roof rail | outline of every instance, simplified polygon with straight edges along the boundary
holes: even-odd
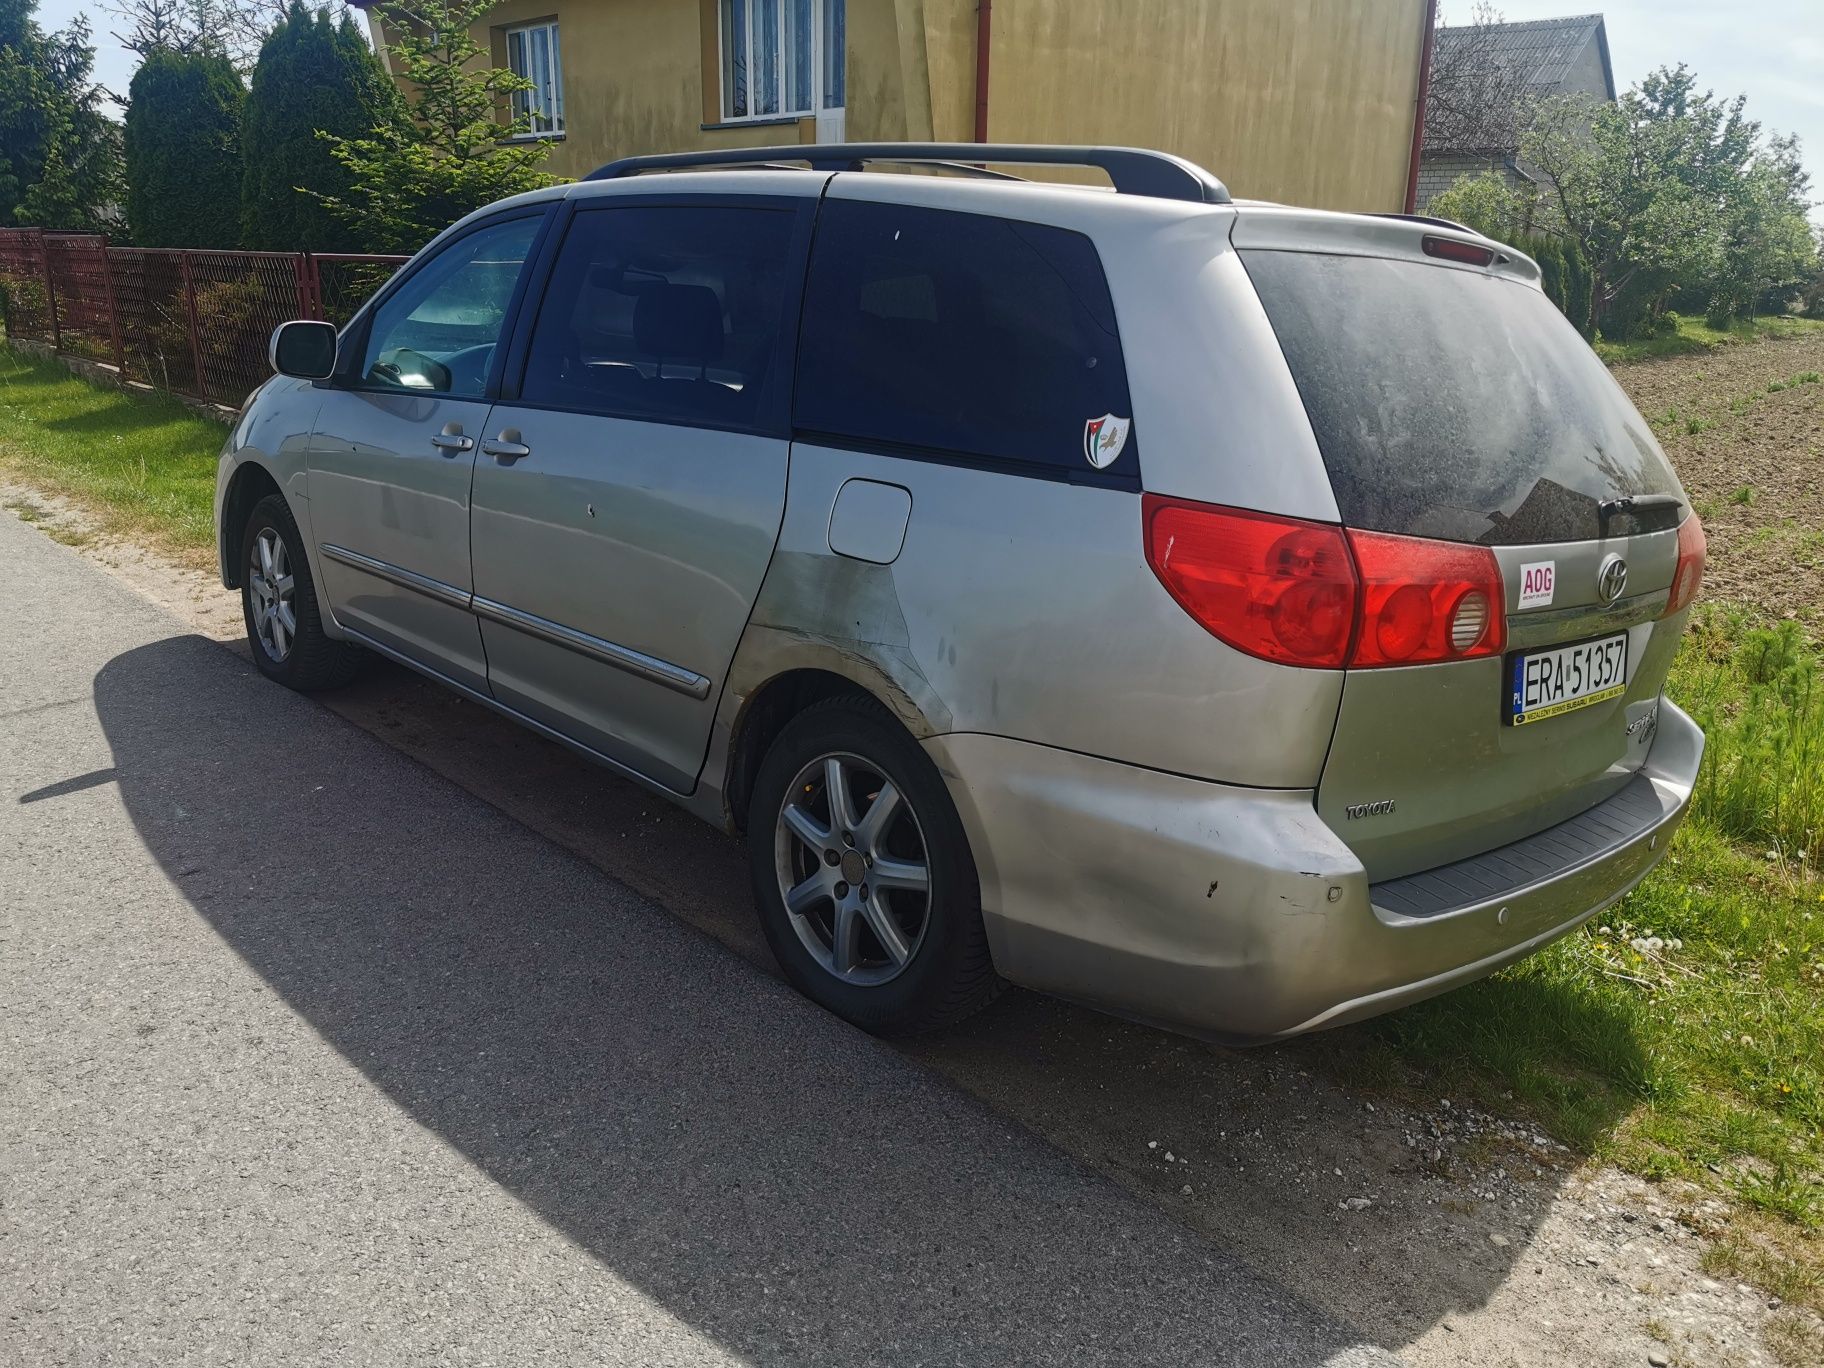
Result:
[[[589,181],[617,179],[651,171],[805,163],[818,172],[860,171],[869,163],[935,165],[975,173],[985,164],[1078,166],[1102,169],[1118,193],[1205,203],[1230,203],[1230,194],[1222,182],[1192,162],[1166,153],[1136,148],[1029,144],[887,142],[819,144],[689,152],[630,157],[606,164],[583,178]]]

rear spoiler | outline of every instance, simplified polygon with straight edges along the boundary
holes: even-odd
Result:
[[[1237,249],[1293,251],[1400,259],[1497,274],[1537,287],[1542,277],[1537,263],[1527,254],[1452,221],[1416,215],[1352,214],[1269,205],[1237,204],[1230,229],[1230,243]],[[1488,252],[1486,262],[1471,252],[1452,253],[1451,244]]]

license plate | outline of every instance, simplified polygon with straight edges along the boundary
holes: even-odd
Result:
[[[1511,658],[1510,692],[1507,713],[1510,724],[1520,725],[1541,721],[1620,696],[1626,690],[1628,635],[1624,633],[1568,646],[1520,654]]]

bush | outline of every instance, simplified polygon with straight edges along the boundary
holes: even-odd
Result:
[[[128,223],[137,243],[146,247],[239,247],[241,167],[239,132],[245,91],[231,63],[223,56],[155,50],[148,55],[130,81],[125,137]]]
[[[396,89],[347,15],[338,26],[325,13],[307,14],[299,0],[294,1],[262,45],[246,103],[241,136],[244,160],[240,205],[243,246],[253,250],[364,251],[374,247],[357,226],[338,219],[312,191],[335,198],[349,192],[350,174],[332,153],[328,137],[363,137],[403,116]]]
[[[1491,170],[1476,175],[1460,177],[1431,201],[1425,210],[1427,214],[1461,223],[1486,236],[1502,241],[1514,241],[1531,216],[1531,197],[1516,189],[1502,172]]]

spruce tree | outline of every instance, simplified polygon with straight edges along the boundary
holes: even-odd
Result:
[[[258,250],[357,251],[376,250],[357,225],[335,217],[320,196],[341,197],[349,190],[349,172],[332,153],[330,138],[364,137],[403,118],[403,107],[394,86],[346,13],[337,25],[323,11],[308,13],[300,0],[294,0],[262,45],[245,108],[241,138],[243,161],[240,207],[243,246]]]
[[[146,247],[235,248],[240,245],[241,156],[240,128],[245,89],[230,60],[216,53],[182,54],[160,48],[148,54],[130,83],[125,135],[128,224],[137,242]]]

